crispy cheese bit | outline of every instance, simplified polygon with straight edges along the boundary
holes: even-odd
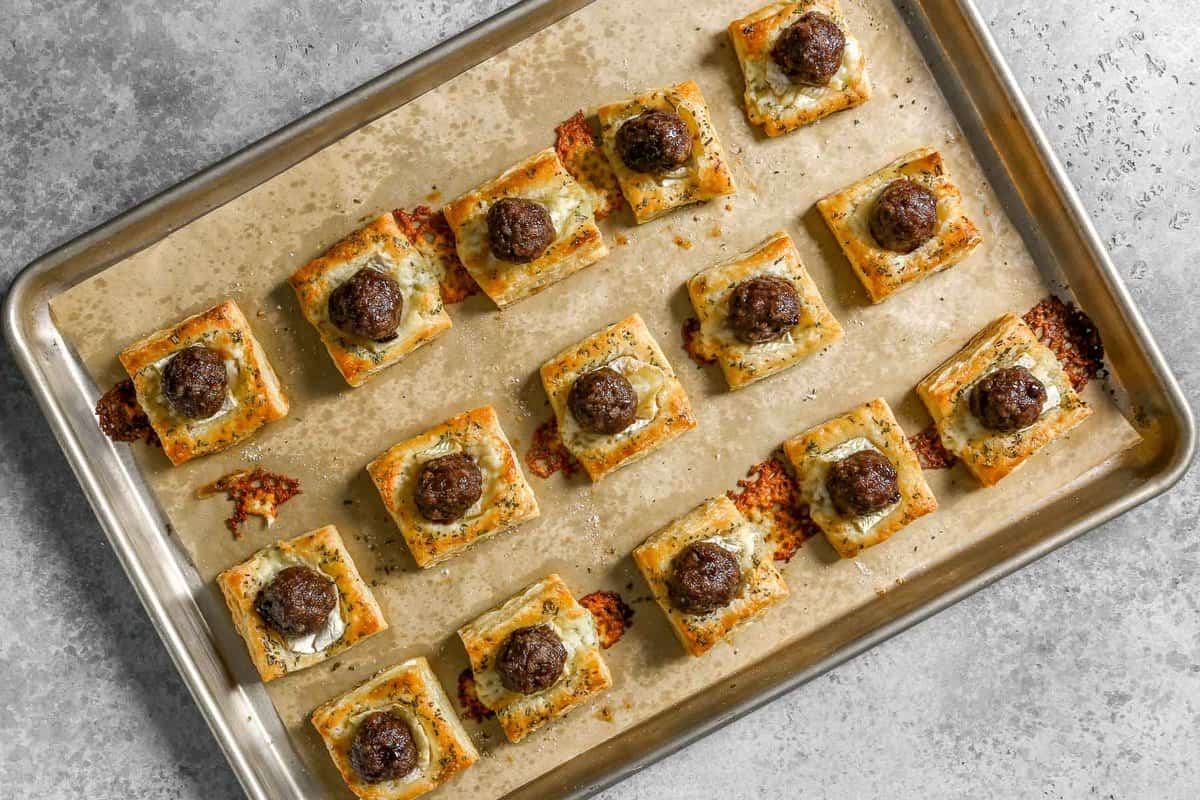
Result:
[[[556,152],[566,169],[580,184],[592,199],[596,220],[605,218],[623,204],[623,197],[616,176],[608,162],[583,112],[580,111],[556,127]]]
[[[393,211],[393,216],[400,228],[419,251],[427,257],[437,270],[443,303],[448,305],[461,302],[480,290],[465,268],[458,256],[452,232],[442,212],[421,204],[410,212],[401,208]]]
[[[580,598],[579,603],[591,612],[596,622],[602,649],[608,649],[617,643],[631,625],[635,611],[626,604],[617,592],[609,591],[597,591]]]
[[[268,526],[272,525],[277,516],[279,507],[295,496],[301,493],[299,481],[261,468],[231,473],[199,488],[196,493],[198,498],[206,498],[223,492],[235,505],[233,515],[226,520],[226,524],[236,539],[242,538],[241,525],[252,515],[262,517]]]
[[[954,465],[957,461],[956,457],[945,449],[935,424],[931,424],[915,435],[908,437],[909,444],[917,455],[919,463],[922,469],[945,469]]]
[[[1028,311],[1023,318],[1041,342],[1054,352],[1076,391],[1081,391],[1090,380],[1100,375],[1104,367],[1104,349],[1098,330],[1088,315],[1072,303],[1067,303],[1055,296],[1049,296]]]
[[[532,444],[525,456],[525,462],[531,472],[543,479],[549,478],[557,472],[562,471],[565,477],[570,477],[580,470],[580,464],[565,447],[559,435],[556,419],[552,417],[537,428],[534,435]]]
[[[156,445],[160,444],[147,416],[137,400],[135,387],[131,379],[125,379],[116,384],[98,399],[95,411],[101,431],[112,440],[118,442],[132,442],[144,439],[147,444]]]
[[[494,716],[495,712],[483,704],[479,698],[476,689],[476,684],[472,670],[468,668],[462,671],[458,678],[458,697],[463,716],[475,722],[480,722]]]
[[[701,325],[697,318],[692,317],[685,320],[682,330],[683,347],[691,360],[699,366],[715,363],[717,359],[716,355],[704,349],[704,343],[700,336]]]
[[[810,517],[807,505],[802,502],[798,485],[786,466],[778,457],[773,457],[750,468],[745,479],[738,481],[738,489],[729,491],[727,495],[747,519],[766,528],[766,542],[774,546],[774,561],[789,562],[805,540],[821,532]]]

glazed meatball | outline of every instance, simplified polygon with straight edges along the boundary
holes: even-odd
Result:
[[[617,131],[615,141],[616,150],[622,161],[630,168],[638,172],[649,173],[668,172],[685,164],[691,156],[693,146],[691,133],[686,123],[677,113],[661,110],[648,110],[624,123]]]
[[[496,668],[502,685],[511,691],[527,694],[531,694],[544,690],[557,682],[562,675],[567,656],[566,650],[558,634],[548,624],[520,628],[512,632],[501,647],[496,664]]]
[[[193,346],[178,352],[166,365],[162,374],[162,392],[170,406],[177,414],[194,419],[203,419],[218,413],[224,404],[228,388],[228,378],[225,364],[220,354],[213,350],[202,346]]]
[[[296,565],[282,569],[259,593],[255,602],[255,609],[269,626],[285,636],[302,636],[315,633],[323,627],[338,603],[338,592],[332,581],[310,567]]]
[[[993,371],[978,382],[972,391],[969,400],[970,410],[987,429],[1002,432],[1011,432],[1027,427],[1035,422],[1041,414],[1047,395],[1045,385],[1023,366],[1014,366]]]
[[[845,45],[845,37],[840,27],[824,14],[810,11],[804,14],[794,23],[781,33],[772,50],[771,56],[780,69],[795,83],[819,87],[827,85],[841,67]]]
[[[482,496],[482,472],[470,454],[459,452],[435,458],[425,464],[418,478],[414,499],[420,513],[428,520],[439,523],[448,523],[460,518]]]
[[[872,210],[869,220],[870,232],[880,246],[895,252],[911,253],[935,235],[937,224],[937,198],[931,190],[909,179],[899,179],[889,184],[881,193]]]
[[[852,454],[834,464],[830,470],[826,480],[826,487],[838,512],[845,516],[859,516],[881,510],[899,501],[900,495],[896,469],[888,458],[875,449],[865,449]]]
[[[350,756],[351,765],[360,777],[369,784],[402,778],[418,766],[418,751],[411,729],[401,716],[391,711],[378,711],[367,715],[359,724],[351,743]]]
[[[798,294],[790,282],[780,277],[767,275],[747,279],[737,284],[730,295],[728,320],[738,339],[748,344],[764,343],[779,339],[800,322],[800,307]]]
[[[527,263],[535,260],[543,254],[555,240],[556,233],[553,221],[547,209],[539,203],[524,198],[502,198],[490,207],[487,214],[487,224],[491,251],[498,260],[515,263]]]
[[[628,428],[635,421],[638,402],[637,394],[632,385],[623,375],[608,367],[604,367],[582,374],[573,384],[568,396],[568,408],[584,430],[600,434],[615,434]]]
[[[742,587],[743,577],[737,557],[729,550],[715,543],[701,541],[689,545],[674,558],[672,565],[672,572],[668,582],[668,591],[672,604],[684,613],[699,614],[708,613],[728,605],[739,593]]]
[[[387,341],[395,337],[401,320],[403,308],[403,295],[398,282],[391,277],[373,268],[367,267],[360,270],[334,290],[329,297],[328,306],[330,321],[343,332],[374,341]]]

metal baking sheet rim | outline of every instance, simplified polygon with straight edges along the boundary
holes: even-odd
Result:
[[[206,625],[198,579],[168,533],[167,526],[129,457],[109,445],[95,426],[89,399],[95,389],[50,320],[49,298],[240,194],[337,139],[591,2],[587,0],[526,0],[349,93],[28,265],[11,285],[4,307],[4,330],[11,349],[110,542],[178,670],[248,796],[254,800],[307,797],[299,782],[305,772],[296,754],[274,748],[273,741],[288,741],[276,716],[258,717],[256,726],[242,723],[269,700],[253,675],[234,675],[218,654],[218,634]],[[1191,410],[1113,266],[1077,196],[971,0],[895,0],[1013,220],[1025,217],[1032,237],[1044,232],[1021,198],[977,102],[984,95],[965,86],[966,79],[993,84],[1000,92],[1002,111],[1027,143],[1087,254],[1104,290],[1151,377],[1156,411],[1174,433],[1163,438],[1149,476],[1131,492],[1117,496],[1028,547],[973,574],[931,600],[902,613],[811,664],[722,709],[706,712],[688,729],[628,758],[617,759],[570,788],[567,797],[584,798],[693,742],[1048,553],[1089,530],[1162,493],[1181,479],[1195,455],[1196,431]],[[951,33],[963,38],[980,53],[966,77],[948,51]],[[1029,242],[1031,252],[1052,259],[1045,243]],[[277,163],[278,152],[290,148],[290,159]],[[617,738],[636,736],[636,728]]]

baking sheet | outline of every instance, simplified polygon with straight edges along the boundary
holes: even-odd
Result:
[[[101,387],[121,378],[116,352],[133,339],[232,295],[241,303],[293,400],[292,414],[240,448],[172,469],[157,452],[138,447],[138,461],[204,580],[274,540],[332,522],[340,528],[360,569],[371,581],[392,628],[328,663],[270,684],[269,691],[303,758],[333,796],[349,796],[306,720],[309,710],[406,656],[427,654],[450,693],[466,660],[454,632],[459,625],[553,569],[561,572],[578,595],[609,587],[631,600],[647,595],[627,553],[657,527],[733,484],[785,438],[875,395],[887,397],[910,434],[929,422],[911,386],[989,320],[1007,310],[1023,312],[1049,291],[980,172],[895,10],[887,0],[854,0],[844,5],[869,58],[876,95],[868,104],[781,139],[767,141],[746,124],[740,105],[741,77],[724,31],[729,20],[757,7],[750,3],[602,0],[367,127],[52,302],[53,317]],[[635,90],[692,78],[701,84],[740,185],[738,195],[636,228],[625,214],[604,225],[613,253],[599,264],[502,313],[480,296],[452,309],[454,329],[361,389],[346,388],[296,304],[285,277],[358,224],[392,207],[448,200],[554,140],[552,126],[579,108],[612,101]],[[535,373],[557,350],[635,310],[642,314],[678,371],[699,416],[699,429],[594,487],[581,478],[532,479],[543,517],[426,573],[416,570],[362,467],[385,448],[465,409],[492,402],[521,453],[550,411]],[[823,540],[811,540],[783,571],[793,594],[760,623],[699,661],[686,661],[656,606],[640,601],[633,630],[607,654],[617,685],[596,703],[516,746],[507,745],[494,722],[472,727],[485,758],[457,779],[449,791],[495,798],[782,647],[816,641],[839,621],[970,549],[981,547],[1014,518],[1044,504],[1137,439],[1098,385],[1084,395],[1098,412],[1082,428],[994,489],[981,491],[960,468],[927,474],[942,509],[852,562],[838,562]],[[788,230],[847,337],[821,356],[737,394],[728,393],[717,369],[691,366],[680,346],[679,328],[691,311],[683,284],[693,273],[781,228]],[[967,262],[873,308],[812,206],[815,200],[923,143],[941,147],[986,242]],[[302,479],[305,493],[284,507],[277,527],[233,542],[221,521],[229,509],[221,500],[193,500],[194,488],[250,462]]]

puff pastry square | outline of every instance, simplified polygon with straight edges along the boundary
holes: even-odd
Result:
[[[783,449],[796,471],[802,498],[808,505],[812,519],[821,529],[832,547],[844,558],[854,557],[862,550],[882,542],[911,522],[937,509],[937,502],[925,480],[917,458],[886,401],[877,398],[785,442]],[[873,447],[889,459],[897,472],[900,497],[898,502],[873,514],[851,518],[842,517],[834,507],[825,485],[831,465],[855,452]]]
[[[458,255],[473,279],[498,306],[503,307],[534,294],[603,258],[608,251],[596,223],[592,197],[565,168],[553,147],[539,152],[514,166],[498,177],[447,205],[443,211],[455,237]],[[538,202],[550,213],[557,237],[542,256],[529,263],[511,263],[497,259],[492,252],[488,234],[487,213],[495,201],[507,197],[522,198]]]
[[[357,387],[451,327],[451,320],[444,307],[436,270],[403,233],[392,214],[385,214],[334,245],[322,256],[305,265],[289,278],[304,316],[317,330],[334,363],[349,385]],[[362,269],[370,267],[394,278],[401,287],[403,299],[402,317],[395,338],[382,342],[370,340],[342,331],[331,322],[328,311],[329,298],[335,289]]]
[[[866,69],[866,58],[858,41],[849,31],[845,17],[837,0],[803,0],[799,2],[774,3],[731,23],[728,30],[743,73],[745,85],[744,100],[747,115],[752,124],[761,126],[768,136],[779,136],[839,111],[859,105],[870,98],[871,88]],[[807,12],[818,12],[830,18],[845,34],[845,45],[841,66],[827,86],[818,87],[793,83],[772,58],[771,53],[780,34]]]
[[[706,355],[716,359],[731,389],[737,389],[781,371],[841,338],[844,331],[825,305],[814,282],[803,265],[794,243],[787,233],[781,231],[773,234],[753,249],[703,271],[688,281],[688,292],[700,323],[698,338],[699,349]],[[729,299],[735,286],[744,280],[765,275],[779,277],[792,284],[801,300],[801,314],[799,323],[781,339],[767,343],[748,344],[738,339],[727,323]]]
[[[500,426],[496,413],[490,405],[456,416],[417,436],[394,446],[366,467],[393,519],[399,528],[417,564],[425,569],[451,557],[476,543],[537,516],[539,511],[535,496],[523,473],[517,456]],[[447,523],[431,522],[421,514],[414,500],[415,487],[424,464],[432,459],[457,452],[465,452],[474,458],[484,477],[483,495],[460,519]]]
[[[933,417],[944,447],[963,462],[967,469],[985,486],[994,485],[1050,442],[1074,428],[1092,414],[1092,409],[1079,398],[1054,353],[1037,339],[1036,335],[1020,317],[1009,313],[992,322],[959,351],[925,377],[917,386],[917,392]],[[1012,432],[996,432],[983,427],[970,411],[969,398],[976,382],[995,370],[1019,365],[1025,367],[1046,386],[1047,399],[1040,416],[1031,426]]]
[[[316,664],[387,628],[387,624],[369,588],[360,576],[335,526],[329,525],[260,550],[248,560],[221,573],[217,579],[236,628],[246,643],[251,659],[265,682]],[[335,583],[339,596],[336,620],[345,628],[336,636],[338,628],[332,615],[326,629],[315,636],[289,640],[266,624],[253,606],[258,594],[282,569],[298,565],[317,569]],[[321,646],[323,637],[334,640]]]
[[[731,172],[704,99],[697,84],[691,80],[677,85],[640,94],[624,101],[603,106],[597,109],[605,153],[616,174],[622,191],[631,208],[638,223],[644,223],[675,208],[734,193],[736,189]],[[623,162],[616,150],[616,134],[621,125],[648,110],[661,110],[674,112],[682,118],[691,130],[693,146],[692,156],[688,163],[666,175],[656,175],[634,171]]]
[[[598,480],[609,472],[645,456],[651,451],[696,426],[696,420],[685,392],[668,361],[639,315],[635,314],[604,329],[560,353],[541,367],[541,379],[555,414],[560,435],[565,447],[582,465],[592,480]],[[638,392],[639,402],[636,421],[626,430],[610,435],[592,433],[582,429],[568,408],[568,397],[575,380],[585,373],[606,366],[625,376]]]
[[[184,320],[172,328],[159,331],[129,346],[119,354],[119,359],[134,383],[138,402],[144,410],[170,461],[177,466],[195,457],[221,451],[248,437],[264,425],[287,416],[289,405],[287,397],[263,349],[255,337],[243,313],[234,301],[227,300],[219,305]],[[173,354],[192,346],[203,346],[217,351],[225,361],[229,384],[226,402],[214,416],[199,421],[176,414],[163,398],[161,388],[163,370]]]
[[[480,757],[425,657],[418,657],[384,670],[348,693],[321,706],[312,713],[311,721],[324,742],[334,763],[351,791],[362,800],[412,800],[444,784],[477,761]],[[404,719],[412,732],[418,751],[418,766],[406,776],[373,784],[363,781],[353,767],[350,758],[353,739],[361,720],[368,715],[380,711],[390,711]]]
[[[689,655],[699,657],[730,635],[735,628],[760,616],[770,606],[788,595],[788,589],[764,544],[763,531],[746,519],[727,496],[722,495],[708,500],[687,514],[662,528],[634,550],[633,556],[655,599],[666,615],[677,637]],[[742,569],[743,581],[742,593],[725,607],[705,614],[689,614],[677,609],[670,600],[668,586],[675,557],[688,546],[698,541],[711,541],[735,553]]]
[[[515,743],[542,725],[590,699],[613,684],[610,672],[602,656],[595,620],[587,609],[580,605],[558,574],[552,574],[457,631],[470,658],[479,700],[494,711],[508,739]],[[494,666],[502,646],[514,629],[548,624],[560,637],[568,653],[563,675],[555,684],[535,694],[525,695],[505,689]]]
[[[946,269],[962,261],[981,243],[982,237],[963,209],[961,192],[950,180],[939,152],[930,146],[906,154],[877,172],[842,190],[818,201],[817,206],[850,264],[867,291],[873,304],[881,302],[896,292],[929,275]],[[879,194],[893,181],[902,178],[910,179],[930,189],[937,198],[937,227],[933,237],[915,250],[906,254],[888,250],[878,245],[869,229],[869,219]]]

